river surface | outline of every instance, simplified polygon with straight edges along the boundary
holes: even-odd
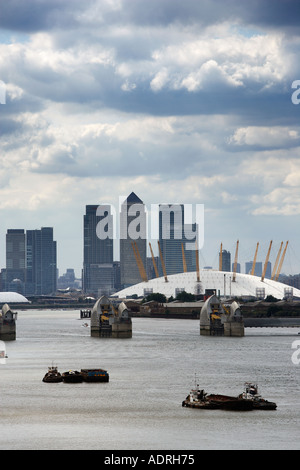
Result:
[[[91,338],[89,327],[83,327],[85,320],[79,320],[79,311],[29,311],[19,311],[17,322],[17,339],[6,343],[7,360],[0,367],[0,449],[54,450],[59,449],[138,450],[285,449],[299,449],[300,427],[300,365],[292,362],[292,343],[300,339],[296,328],[245,328],[245,337],[237,338],[199,336],[199,320],[133,318],[133,337],[129,339]],[[263,397],[277,403],[277,410],[241,412],[190,409],[180,406],[194,384],[195,374],[200,385],[206,392],[236,395],[243,391],[244,381],[256,381]],[[52,364],[57,366],[60,372],[75,369],[100,367],[109,370],[110,383],[48,384],[41,382],[45,373]]]

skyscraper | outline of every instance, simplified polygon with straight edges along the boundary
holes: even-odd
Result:
[[[6,269],[4,273],[4,287],[6,291],[14,291],[16,290],[21,293],[24,293],[25,287],[25,233],[23,229],[8,229],[6,236]]]
[[[196,262],[195,243],[197,235],[197,228],[196,224],[185,224],[184,217],[184,204],[159,204],[159,240],[166,271],[169,275],[184,272],[182,246],[183,245],[187,271],[194,271],[196,268]],[[162,270],[160,266],[160,273],[162,276]]]
[[[263,263],[261,262],[256,262],[255,266],[254,275],[258,276],[262,276],[263,268]],[[246,274],[250,274],[252,270],[253,265],[253,261],[250,261],[245,263],[245,272]],[[265,276],[267,278],[271,278],[271,265],[270,261],[268,261]]]
[[[113,254],[113,247],[112,224],[113,224],[110,207],[107,205],[87,205],[84,217],[84,248],[83,271],[83,290],[87,293],[92,293],[98,296],[105,294],[108,295],[113,291],[114,281]]]
[[[26,230],[26,295],[47,295],[56,291],[57,285],[57,248],[56,241],[53,240],[53,227],[43,227],[39,230]]]
[[[146,228],[146,218],[145,205],[133,191],[123,203],[121,207],[120,218],[120,266],[121,284],[124,288],[142,281],[133,248],[132,243],[136,243],[144,268],[146,269],[146,245],[147,241]]]
[[[226,250],[222,250],[222,271],[231,272],[231,254],[230,252]]]

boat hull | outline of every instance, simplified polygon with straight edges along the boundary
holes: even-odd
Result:
[[[253,408],[253,401],[251,400],[241,398],[237,397],[233,397],[225,395],[213,395],[213,394],[206,397],[210,402],[217,404],[220,408],[233,410],[242,411],[252,410]]]
[[[49,383],[58,383],[63,381],[62,377],[61,376],[59,377],[60,376],[54,377],[47,377],[45,376],[42,380],[44,381],[42,382]]]
[[[81,373],[76,371],[74,372],[67,372],[62,374],[62,378],[64,383],[79,383],[83,382],[83,377]]]
[[[254,409],[263,410],[275,410],[277,407],[276,403],[267,401],[268,400],[257,400],[259,401],[254,400],[253,403],[253,405]]]

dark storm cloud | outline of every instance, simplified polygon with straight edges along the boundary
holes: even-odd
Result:
[[[85,20],[82,15],[87,11],[94,14],[97,21],[97,16],[102,17],[102,22],[110,24],[155,25],[168,25],[172,23],[190,24],[195,23],[205,26],[226,21],[237,21],[241,23],[252,25],[258,25],[275,28],[289,28],[299,25],[300,4],[298,0],[252,0],[248,2],[237,0],[203,0],[199,1],[193,0],[153,0],[149,1],[141,0],[124,0],[120,2],[114,2],[90,0],[74,0],[70,1],[62,0],[13,0],[5,1],[1,0],[0,28],[23,32],[35,32],[43,30],[74,28],[82,26]]]
[[[48,30],[58,28],[71,28],[79,25],[77,15],[82,12],[93,2],[89,0],[82,1],[78,0],[67,1],[63,0],[8,0],[1,0],[0,28],[8,30],[30,33],[44,30]]]
[[[246,24],[260,25],[276,27],[291,26],[295,26],[299,24],[300,5],[298,0],[252,0],[248,2],[237,0],[203,0],[199,1],[191,0],[167,0],[163,1],[159,0],[152,0],[150,3],[143,0],[131,0],[123,3],[123,14],[131,23],[146,24],[159,24],[166,25],[175,22],[186,24],[195,22],[204,25],[204,26],[225,21],[239,21]]]

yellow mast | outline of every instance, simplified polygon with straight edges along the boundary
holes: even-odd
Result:
[[[154,256],[151,244],[149,241],[149,245],[151,253],[153,264],[155,272],[157,278],[159,278],[159,275],[157,267]]]
[[[280,256],[283,244],[283,243],[282,241],[277,255],[277,256],[275,264],[272,272],[271,279],[272,280],[274,279],[276,272]]]
[[[185,258],[184,247],[183,243],[181,243],[182,253],[183,268],[183,272],[186,273],[187,271],[186,260]]]
[[[284,259],[286,253],[287,247],[289,242],[287,240],[286,244],[282,257],[280,261],[280,263],[277,271],[275,280],[277,281],[281,270]]]
[[[234,266],[233,273],[233,279],[232,279],[234,283],[236,280],[236,274],[237,266],[238,254],[239,240],[237,240],[235,256]]]
[[[272,245],[272,240],[271,240],[267,254],[265,262],[263,271],[261,279],[261,281],[264,281],[266,271],[268,262],[271,249]]]
[[[132,245],[134,253],[139,270],[142,280],[142,281],[147,282],[148,280],[147,275],[142,262],[136,242],[132,243]]]
[[[219,261],[219,271],[222,271],[222,242],[220,246]]]
[[[158,240],[158,244],[160,257],[161,262],[164,275],[165,279],[165,282],[168,282],[165,266],[162,254],[160,244]]]
[[[257,244],[254,258],[251,272],[251,275],[254,275],[256,262],[258,250],[259,244],[259,242],[257,242]]]
[[[199,256],[198,249],[197,240],[195,241],[196,247],[196,264],[197,278],[197,282],[200,282],[200,278],[199,261]]]

